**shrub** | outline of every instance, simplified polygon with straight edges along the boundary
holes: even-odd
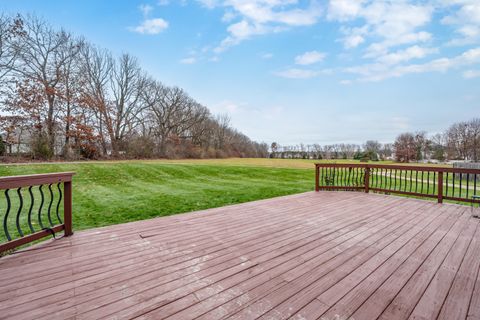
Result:
[[[138,136],[130,139],[129,140],[126,146],[126,153],[129,158],[150,158],[154,157],[155,153],[155,142],[150,137],[144,136]]]
[[[38,159],[47,160],[52,158],[54,154],[54,153],[49,144],[48,137],[43,133],[41,133],[37,135],[32,137],[30,141],[30,145],[32,154],[33,159]]]

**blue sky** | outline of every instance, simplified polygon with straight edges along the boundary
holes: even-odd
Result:
[[[118,54],[127,52],[137,56],[145,70],[166,84],[180,86],[215,113],[229,113],[234,126],[256,140],[283,144],[310,143],[324,144],[341,142],[361,143],[370,138],[391,143],[400,132],[426,130],[432,134],[442,131],[452,123],[480,116],[480,0],[329,0],[316,1],[288,0],[153,0],[149,1],[49,0],[0,0],[0,11],[8,13],[33,13],[44,18],[57,27],[62,27]]]

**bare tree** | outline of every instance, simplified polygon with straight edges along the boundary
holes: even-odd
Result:
[[[411,133],[403,133],[398,136],[394,144],[395,156],[397,161],[404,162],[408,162],[413,161],[418,159],[416,157],[417,153],[415,140],[415,136]]]
[[[207,108],[196,101],[180,88],[163,86],[160,82],[149,78],[141,68],[136,58],[125,54],[116,59],[107,51],[95,47],[63,30],[55,30],[44,21],[33,16],[20,16],[16,18],[0,16],[0,82],[8,80],[8,85],[2,86],[4,100],[0,102],[1,110],[24,122],[23,128],[28,128],[32,143],[32,155],[48,146],[49,156],[61,154],[57,151],[63,150],[64,158],[71,155],[92,158],[98,154],[118,156],[131,152],[135,157],[144,155],[155,156],[264,156],[268,151],[268,145],[254,142],[230,126],[230,119],[227,115],[212,116]],[[145,144],[145,148],[133,148],[134,143]],[[11,126],[4,126],[3,133],[7,130],[12,134]]]
[[[14,50],[13,45],[15,37],[21,36],[23,27],[23,21],[17,18],[13,19],[7,16],[2,14],[0,17],[0,84],[5,84],[7,76],[11,73],[15,60],[17,56],[17,50]]]
[[[480,118],[475,118],[468,122],[469,129],[470,135],[469,133],[470,143],[469,142],[470,149],[471,159],[476,162],[480,159]]]
[[[113,128],[106,129],[106,115],[110,112],[112,105],[109,97],[110,91],[109,91],[111,75],[114,62],[112,56],[107,51],[99,49],[90,45],[86,45],[81,52],[82,62],[80,72],[82,76],[80,92],[80,99],[85,111],[93,114],[95,121],[94,125],[100,138],[103,154],[108,154],[108,144],[109,140],[107,131],[113,135]]]
[[[447,140],[447,146],[450,157],[466,160],[468,159],[469,153],[470,138],[469,127],[467,122],[461,122],[453,124],[446,132]]]
[[[38,84],[44,92],[46,105],[45,106],[46,111],[44,120],[47,128],[48,144],[50,149],[54,151],[55,133],[55,125],[56,117],[59,111],[55,102],[60,84],[64,78],[63,69],[66,64],[78,54],[81,44],[70,34],[62,30],[58,31],[53,30],[46,22],[30,15],[28,18],[18,17],[18,24],[22,29],[18,31],[18,36],[13,39],[12,48],[16,54],[15,62],[12,66],[12,71],[20,82],[31,82],[34,86]]]

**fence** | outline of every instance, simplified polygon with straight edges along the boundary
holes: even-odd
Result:
[[[435,198],[440,204],[445,200],[449,200],[473,203],[480,203],[480,169],[475,169],[396,165],[347,164],[316,164],[316,191],[323,190],[346,190],[370,192],[371,191],[416,196],[420,197]]]
[[[0,234],[0,252],[10,250],[28,243],[56,233],[63,230],[65,236],[73,235],[72,228],[72,178],[75,173],[67,172],[59,173],[6,177],[0,177],[0,188],[3,192],[4,196],[1,200],[4,211],[2,219],[3,234]]]

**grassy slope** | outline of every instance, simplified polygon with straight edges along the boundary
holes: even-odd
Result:
[[[168,160],[64,163],[42,164],[22,164],[0,165],[0,176],[69,171],[73,171],[77,173],[74,179],[74,226],[76,230],[108,225],[209,208],[313,190],[314,184],[314,160],[250,159],[222,159],[220,160]],[[5,198],[0,196],[0,213],[5,211]],[[4,237],[0,234],[0,241]]]
[[[74,226],[76,230],[150,218],[153,217],[197,210],[312,190],[314,183],[314,170],[287,168],[245,166],[228,165],[211,164],[204,162],[201,166],[188,163],[183,164],[160,161],[135,161],[133,162],[123,162],[68,164],[41,164],[0,166],[0,176],[69,171],[74,171],[78,174],[74,178]],[[1,196],[0,209],[3,213],[5,206],[5,199]]]

